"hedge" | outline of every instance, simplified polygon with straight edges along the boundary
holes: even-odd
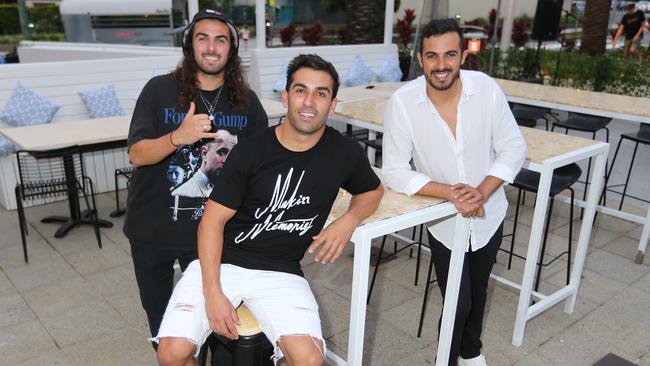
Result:
[[[585,55],[577,51],[564,51],[560,56],[560,64],[557,74],[558,79],[554,80],[558,51],[542,50],[540,56],[540,69],[545,78],[545,82],[555,85],[609,93],[641,97],[650,97],[650,63],[641,63],[635,60],[623,60],[621,49],[594,56]],[[526,70],[534,60],[536,49],[510,49],[506,60],[499,63],[494,70],[494,76],[499,78],[512,79],[523,77]],[[484,61],[489,60],[489,51],[485,51],[482,55]]]
[[[63,33],[63,28],[58,5],[54,4],[33,6],[27,8],[27,16],[30,22],[34,24],[33,33]],[[6,35],[13,34],[20,34],[21,30],[17,4],[0,4],[0,34]]]

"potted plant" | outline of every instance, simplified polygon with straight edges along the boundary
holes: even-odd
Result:
[[[286,47],[291,47],[295,36],[296,30],[296,26],[292,23],[287,26],[281,29],[280,32],[280,36],[282,44]]]
[[[400,68],[402,72],[402,81],[406,80],[409,71],[411,59],[411,54],[412,50],[409,46],[414,32],[412,24],[415,19],[415,10],[408,8],[404,10],[404,16],[402,19],[398,19],[396,24],[398,35],[398,46],[399,48],[398,53]]]
[[[303,28],[302,34],[302,38],[308,46],[320,45],[322,42],[322,32],[323,30],[321,22],[317,22],[313,25],[308,27]]]

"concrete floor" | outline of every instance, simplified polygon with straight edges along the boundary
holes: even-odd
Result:
[[[38,222],[42,216],[68,211],[66,202],[28,209],[30,264],[23,263],[17,217],[14,211],[0,211],[0,314],[0,365],[155,365],[154,353],[146,340],[148,333],[146,318],[141,308],[130,255],[129,245],[121,230],[123,219],[111,219],[116,225],[110,229],[102,229],[103,249],[98,249],[91,227],[73,229],[64,239],[53,238],[55,226]],[[640,365],[650,365],[650,262],[639,265],[633,262],[641,232],[639,225],[599,214],[593,231],[579,298],[574,314],[565,314],[559,305],[528,323],[522,347],[510,345],[518,297],[515,291],[491,281],[483,338],[484,352],[490,365],[590,365],[611,352]],[[417,288],[413,283],[416,260],[401,252],[398,258],[381,266],[377,283],[367,314],[364,360],[365,365],[433,365],[436,350],[437,324],[442,299],[436,286],[429,300],[422,339],[415,337],[423,293],[422,280]],[[352,261],[352,245],[336,264],[323,266],[305,258],[304,270],[320,305],[324,333],[329,349],[344,356],[347,347]],[[565,250],[568,231],[568,206],[557,201],[549,241],[548,256]],[[542,292],[554,289],[563,284],[567,260],[563,258],[543,270]],[[524,255],[532,216],[532,196],[521,213],[516,252]],[[507,255],[500,252],[494,272],[515,281],[521,280],[523,261],[515,259],[512,270],[506,270]],[[633,176],[634,191],[647,194],[647,150],[642,150],[646,157],[637,157],[639,176]],[[103,194],[98,196],[100,215],[106,218],[115,205],[113,195]],[[506,232],[512,231],[512,209],[506,223]],[[630,211],[644,212],[648,206],[626,207]],[[423,257],[421,267],[425,274],[429,257]],[[509,200],[514,203],[514,191],[509,191]],[[506,237],[503,248],[510,243]]]

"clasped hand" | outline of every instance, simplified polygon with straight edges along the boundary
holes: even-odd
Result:
[[[451,186],[451,192],[449,201],[452,202],[461,215],[466,218],[473,217],[484,217],[484,198],[478,189],[463,183],[459,183]]]

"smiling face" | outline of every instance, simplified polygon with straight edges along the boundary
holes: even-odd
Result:
[[[438,36],[431,36],[423,40],[421,52],[417,54],[418,61],[423,69],[425,77],[429,86],[438,91],[445,91],[451,89],[459,78],[460,71],[460,67],[467,56],[467,51],[461,51],[460,38],[456,32],[449,32]]]
[[[288,91],[283,91],[282,98],[284,106],[288,108],[287,115],[287,120],[291,129],[303,135],[310,135],[319,132],[323,129],[329,115],[332,114],[336,106],[336,99],[333,99],[333,81],[331,75],[324,71],[314,70],[307,67],[303,67],[294,72]]]
[[[192,44],[194,52],[194,58],[198,66],[200,72],[207,75],[216,75],[222,73],[227,63],[231,44],[229,27],[224,23],[218,20],[206,19],[196,22],[193,29]]]

